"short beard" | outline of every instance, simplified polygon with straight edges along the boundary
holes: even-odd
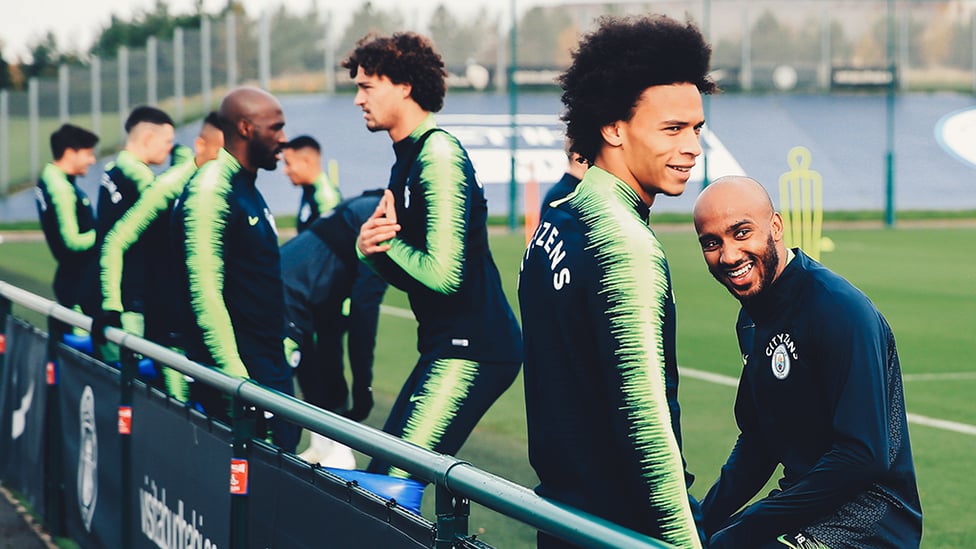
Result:
[[[760,284],[752,294],[742,297],[742,302],[747,302],[759,297],[763,292],[771,286],[776,276],[776,272],[779,262],[779,254],[771,234],[768,239],[766,248],[760,259],[763,267],[763,276]]]
[[[277,165],[277,160],[275,157],[276,152],[268,149],[260,143],[256,141],[248,141],[247,148],[248,159],[255,168],[261,168],[270,171],[276,170]]]
[[[711,270],[713,277],[723,285],[730,293],[734,297],[744,304],[748,303],[755,299],[767,289],[773,282],[776,276],[776,272],[779,262],[779,256],[775,241],[770,234],[767,241],[767,245],[763,253],[759,256],[752,255],[753,259],[762,265],[763,276],[758,285],[750,294],[746,295],[737,294],[734,289],[726,283],[726,277],[724,271],[719,269]]]

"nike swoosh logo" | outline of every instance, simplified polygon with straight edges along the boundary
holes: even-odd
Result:
[[[255,216],[248,216],[248,221],[251,226],[256,226],[259,220],[259,217]]]
[[[412,394],[409,399],[409,402],[412,403],[419,401],[423,399],[423,395],[421,394]]]

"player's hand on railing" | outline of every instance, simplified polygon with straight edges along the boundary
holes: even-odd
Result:
[[[104,310],[94,316],[90,333],[93,342],[97,345],[104,345],[108,343],[105,335],[105,329],[110,326],[116,328],[121,329],[122,325],[120,311]]]

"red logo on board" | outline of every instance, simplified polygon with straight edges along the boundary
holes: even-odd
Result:
[[[230,493],[233,495],[247,495],[248,491],[248,462],[246,459],[232,458],[231,462]]]

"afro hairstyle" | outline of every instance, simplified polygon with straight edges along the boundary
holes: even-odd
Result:
[[[684,24],[663,15],[635,17],[620,17],[606,16],[599,19],[598,29],[582,38],[577,50],[573,52],[573,64],[557,79],[563,90],[562,99],[565,109],[561,117],[567,125],[566,134],[572,145],[571,150],[591,164],[603,145],[601,128],[620,120],[630,120],[640,96],[648,87],[690,82],[704,95],[719,90],[708,75],[711,50],[698,28],[691,23]]]

